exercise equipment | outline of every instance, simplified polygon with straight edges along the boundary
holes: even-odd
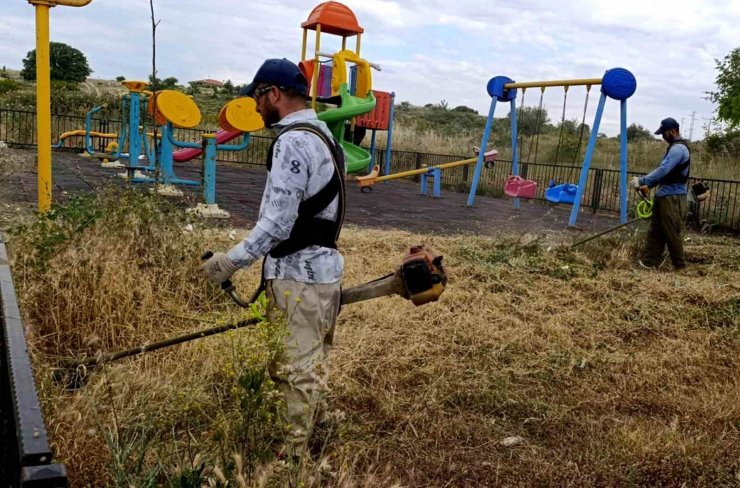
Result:
[[[92,144],[92,138],[111,139],[117,139],[118,135],[115,133],[106,133],[92,130],[92,118],[94,114],[100,112],[104,107],[103,105],[94,107],[86,113],[85,120],[85,129],[81,129],[64,132],[59,137],[58,142],[52,145],[53,149],[64,147],[65,141],[72,137],[84,137],[84,146],[86,151],[91,154],[95,152],[95,150]]]
[[[152,114],[157,123],[164,122],[159,148],[158,169],[154,177],[146,176],[144,182],[160,182],[159,192],[168,195],[183,195],[174,185],[202,187],[202,202],[188,211],[204,217],[221,218],[230,218],[228,212],[221,210],[215,202],[216,186],[216,159],[217,151],[239,151],[245,149],[250,141],[250,132],[258,131],[264,127],[262,119],[256,111],[256,104],[253,98],[242,97],[231,101],[221,108],[218,119],[222,130],[217,133],[203,133],[201,142],[189,142],[175,140],[175,128],[195,128],[201,120],[201,113],[194,101],[182,93],[170,90],[164,90],[155,95],[156,105]],[[203,155],[201,179],[197,180],[184,179],[177,176],[174,171],[174,150],[177,147],[198,151]],[[221,144],[219,140],[219,134],[230,134],[220,140],[231,139],[233,133],[243,137],[241,143],[232,145]],[[143,178],[135,178],[131,180],[141,182]]]
[[[493,118],[497,102],[509,102],[512,128],[512,174],[518,176],[519,156],[517,148],[516,107],[517,89],[536,87],[543,90],[547,87],[558,86],[584,86],[601,85],[601,95],[591,131],[589,142],[581,169],[581,173],[572,205],[569,226],[575,226],[580,209],[580,205],[586,185],[590,166],[607,97],[620,101],[620,201],[620,219],[623,224],[627,221],[627,158],[626,119],[627,99],[634,94],[637,84],[634,75],[624,68],[614,68],[606,71],[602,78],[524,82],[517,82],[505,76],[494,76],[487,84],[487,93],[492,98],[480,147],[486,147],[490,136]],[[473,206],[483,164],[483,158],[479,155],[468,199],[467,206]],[[561,187],[558,192],[558,197],[569,198],[571,187]],[[518,199],[515,199],[515,206],[518,206]],[[556,190],[550,189],[553,196]]]
[[[442,262],[443,256],[426,246],[420,245],[411,247],[402,260],[401,264],[394,272],[364,284],[342,290],[341,304],[346,305],[381,297],[398,295],[418,306],[437,301],[444,292],[447,284],[447,276]],[[97,366],[133,356],[137,356],[164,348],[237,329],[256,325],[263,319],[251,318],[234,323],[223,325],[151,343],[121,351],[87,358],[62,361],[52,372],[55,381],[64,383],[68,389],[80,388],[85,384],[88,376]],[[241,299],[231,281],[226,281],[220,286],[239,307],[249,308],[252,304]],[[200,258],[204,260],[211,258],[212,254],[209,250]]]

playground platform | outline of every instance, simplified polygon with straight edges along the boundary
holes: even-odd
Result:
[[[577,228],[567,227],[570,207],[566,205],[550,205],[532,201],[521,200],[521,209],[515,209],[511,199],[477,196],[474,208],[466,207],[467,194],[444,189],[440,199],[419,195],[419,185],[409,181],[391,181],[374,185],[372,193],[361,193],[353,182],[347,183],[347,208],[346,223],[360,227],[383,228],[424,233],[449,234],[465,233],[491,236],[503,232],[510,234],[552,235],[556,233],[568,238],[580,237],[618,224],[618,216],[611,214],[594,214],[587,208],[580,214]],[[236,227],[250,227],[256,221],[265,181],[265,168],[219,162],[217,172],[216,197],[218,205],[232,215],[226,224]],[[125,185],[124,181],[115,175],[123,170],[101,169],[98,162],[73,153],[55,152],[53,156],[54,199],[60,200],[78,192],[90,192],[110,184]],[[0,200],[6,211],[16,205],[35,206],[37,178],[35,167],[35,154],[34,150],[3,149],[0,158],[12,157],[14,170],[4,172]],[[199,179],[200,161],[175,165],[179,177]],[[199,201],[199,190],[181,187],[187,196],[179,200]]]

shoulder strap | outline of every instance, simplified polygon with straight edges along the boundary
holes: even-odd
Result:
[[[282,257],[313,244],[336,248],[336,243],[343,224],[345,214],[344,169],[345,164],[344,155],[337,140],[329,137],[313,124],[300,122],[288,126],[280,135],[288,131],[299,130],[309,132],[320,138],[330,151],[334,165],[334,171],[329,182],[318,192],[300,203],[298,211],[298,217],[289,238],[276,246],[269,254],[273,257]],[[337,218],[333,221],[315,218],[315,216],[331,204],[333,200],[338,197],[339,201]],[[268,171],[271,166],[274,141],[268,153]]]

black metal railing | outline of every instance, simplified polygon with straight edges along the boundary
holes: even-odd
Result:
[[[711,189],[709,198],[701,204],[700,217],[712,226],[736,231],[740,230],[740,180],[693,177],[709,185]],[[588,174],[586,187],[581,205],[596,211],[619,212],[619,170],[591,168]],[[35,146],[35,112],[26,110],[0,108],[0,140],[15,146],[26,147]],[[520,174],[524,177],[538,182],[537,199],[544,200],[544,193],[549,181],[577,183],[582,169],[578,166],[542,163],[521,163]],[[452,162],[472,157],[468,155],[449,155],[393,150],[391,154],[391,169],[392,173]],[[264,136],[252,136],[252,141],[244,151],[218,151],[217,161],[258,166],[263,165],[272,138]],[[491,167],[485,167],[482,171],[478,189],[479,194],[493,196],[503,196],[504,183],[511,173],[511,161],[499,160]],[[474,169],[473,165],[454,168],[443,172],[442,184],[445,188],[460,191],[469,191]],[[56,138],[63,132],[84,128],[85,117],[74,115],[53,114],[52,119],[52,132]],[[203,126],[196,129],[176,129],[175,137],[179,140],[195,142],[200,141],[203,131],[216,131],[217,127]],[[92,118],[92,129],[97,131],[119,133],[122,121],[103,118]],[[374,156],[375,163],[385,167],[386,150],[376,149]],[[70,140],[65,146],[80,150],[84,148],[83,138],[79,137]],[[630,191],[628,208],[633,208],[635,193]],[[96,148],[103,150],[107,141],[96,140]],[[629,172],[629,177],[645,173]],[[418,182],[419,176],[409,178]]]
[[[28,487],[55,488],[68,486],[65,465],[52,463],[52,452],[48,444],[45,424],[38,397],[24,331],[4,242],[0,235],[0,325],[2,329],[0,335],[0,487]]]

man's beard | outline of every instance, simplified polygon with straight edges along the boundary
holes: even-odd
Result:
[[[274,124],[278,123],[281,119],[278,110],[271,106],[264,111],[263,120],[265,125],[268,129],[272,128]]]
[[[664,137],[664,138],[667,143],[670,144],[674,142],[675,138],[672,134],[669,134]]]

